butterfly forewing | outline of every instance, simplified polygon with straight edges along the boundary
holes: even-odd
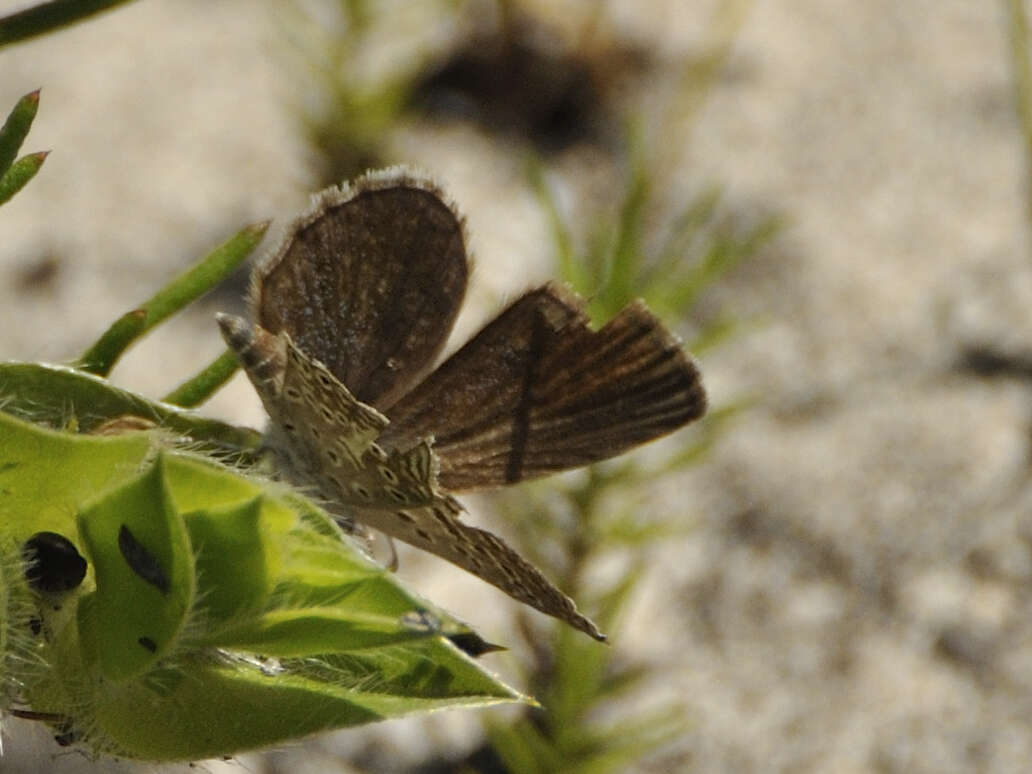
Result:
[[[672,431],[701,416],[707,404],[697,368],[672,335],[639,303],[631,304],[599,331],[590,330],[576,297],[550,285],[522,296],[392,408],[390,424],[379,441],[389,445],[432,433],[440,465],[439,480],[446,489],[468,490],[502,485],[600,461]]]
[[[322,362],[362,402],[381,409],[391,404],[433,362],[448,336],[464,296],[469,269],[461,220],[440,191],[425,178],[388,172],[369,174],[343,190],[330,189],[317,197],[313,209],[292,224],[280,250],[255,272],[251,290],[256,322],[271,333],[287,332],[300,349]]]

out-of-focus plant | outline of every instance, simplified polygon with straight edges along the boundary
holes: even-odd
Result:
[[[542,703],[513,724],[489,718],[488,741],[494,755],[512,772],[618,772],[653,752],[682,732],[685,720],[680,706],[661,706],[639,715],[626,714],[600,721],[601,710],[659,677],[660,668],[642,662],[621,647],[621,620],[647,568],[652,545],[687,535],[693,521],[683,510],[655,513],[648,501],[657,488],[671,486],[676,475],[702,458],[739,407],[719,404],[681,446],[671,445],[658,460],[634,454],[546,484],[532,484],[498,497],[499,519],[516,532],[521,546],[565,589],[583,602],[610,635],[613,648],[597,648],[554,626],[550,639],[524,618],[525,645],[534,658],[526,674],[527,687]],[[777,218],[765,217],[741,226],[721,213],[719,192],[711,189],[700,194],[677,215],[664,239],[645,239],[644,218],[656,203],[648,168],[638,156],[629,169],[618,210],[611,218],[601,220],[580,251],[537,166],[531,174],[553,223],[554,242],[564,277],[591,300],[594,321],[602,323],[638,295],[667,320],[687,320],[700,293],[737,265],[751,256],[778,231]],[[716,320],[703,325],[686,344],[697,355],[721,341],[735,329],[733,320]],[[622,569],[608,585],[594,586],[587,579],[600,560],[620,557]]]
[[[386,140],[404,112],[417,79],[425,67],[429,51],[419,48],[400,50],[390,32],[402,19],[419,12],[428,19],[451,15],[460,4],[457,0],[430,0],[385,8],[366,0],[333,0],[321,4],[295,0],[283,9],[294,69],[306,88],[297,90],[293,112],[297,115],[312,158],[317,187],[338,183],[394,160],[387,158]],[[392,56],[385,67],[380,47],[391,46]]]

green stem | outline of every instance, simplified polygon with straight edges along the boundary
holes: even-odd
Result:
[[[193,408],[203,403],[232,377],[239,367],[239,362],[235,353],[228,349],[204,369],[193,377],[162,398],[162,402],[186,408]]]
[[[52,0],[0,18],[0,46],[18,42],[47,33],[79,21],[87,17],[125,3],[130,0]]]
[[[265,221],[244,228],[170,283],[144,304],[120,318],[74,364],[77,368],[105,377],[123,353],[134,341],[167,318],[206,293],[228,276],[246,260],[260,242],[270,223]]]
[[[146,327],[147,315],[145,309],[137,308],[123,315],[114,322],[97,341],[74,363],[76,367],[99,376],[107,376],[121,355],[135,339],[142,335]]]

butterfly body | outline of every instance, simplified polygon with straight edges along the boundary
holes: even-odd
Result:
[[[605,638],[562,592],[497,536],[461,522],[462,506],[449,492],[494,487],[599,461],[682,426],[705,412],[705,396],[696,367],[673,336],[639,303],[631,304],[598,332],[590,329],[577,297],[550,284],[521,296],[447,360],[427,374],[447,338],[463,298],[469,270],[462,221],[442,193],[428,180],[395,169],[367,175],[351,186],[320,193],[312,210],[294,222],[281,249],[255,273],[252,291],[255,323],[220,314],[223,336],[240,359],[265,406],[290,471],[348,517],[456,563],[524,603],[563,620],[597,639]]]

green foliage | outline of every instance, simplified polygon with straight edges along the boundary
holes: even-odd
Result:
[[[197,374],[186,381],[162,398],[162,402],[185,408],[192,408],[202,404],[213,394],[232,378],[239,367],[239,361],[234,352],[228,349]]]
[[[77,368],[101,376],[106,376],[126,349],[135,341],[151,329],[202,296],[235,271],[252,253],[262,240],[269,225],[268,220],[245,227],[224,243],[216,248],[147,301],[119,318],[75,363]],[[210,390],[207,394],[185,385],[178,390],[180,400],[186,400],[188,405],[198,405],[233,374],[231,370],[222,381],[209,386]]]
[[[425,63],[418,55],[407,61],[396,55],[389,70],[371,74],[366,64],[384,38],[378,26],[391,23],[390,15],[376,12],[376,4],[355,0],[337,0],[315,8],[299,2],[291,3],[288,11],[289,29],[298,77],[306,84],[305,101],[294,106],[309,147],[313,153],[317,178],[323,184],[336,184],[354,177],[370,168],[385,166],[385,144],[389,131],[401,118],[417,76]],[[454,0],[432,0],[443,9],[455,5]]]
[[[32,179],[39,170],[49,152],[36,152],[17,158],[17,154],[27,135],[38,110],[39,98],[39,89],[24,96],[17,102],[0,130],[0,204],[5,203]]]
[[[648,517],[648,494],[703,456],[739,407],[731,406],[713,410],[691,439],[648,467],[634,455],[591,467],[586,475],[522,487],[497,498],[502,520],[516,527],[523,547],[576,599],[587,600],[586,573],[605,555],[622,554],[624,570],[610,585],[594,589],[594,606],[585,604],[618,647],[620,617],[633,600],[650,545],[685,535],[690,525],[679,512]],[[614,216],[600,219],[582,252],[576,250],[577,234],[561,216],[539,166],[531,167],[531,178],[551,219],[557,260],[564,278],[589,298],[595,321],[611,318],[631,299],[641,295],[662,318],[684,319],[706,288],[757,250],[777,231],[778,222],[771,218],[740,227],[719,215],[719,195],[711,189],[696,197],[676,216],[665,238],[646,240],[646,219],[657,206],[648,166],[639,158],[632,164]],[[657,677],[653,670],[633,659],[617,658],[614,649],[600,648],[556,626],[550,647],[529,647],[539,657],[527,675],[528,687],[542,704],[511,724],[489,719],[487,730],[490,745],[511,772],[600,774],[622,771],[680,735],[687,719],[679,706],[658,707],[640,716],[626,715],[603,723],[599,712]],[[725,320],[704,325],[689,348],[697,352],[734,328]]]
[[[599,323],[612,317],[633,298],[642,297],[659,317],[668,320],[683,318],[707,288],[752,255],[778,232],[782,225],[777,217],[765,217],[742,227],[720,211],[721,192],[713,186],[699,193],[675,215],[671,224],[659,238],[650,229],[647,220],[658,208],[653,175],[643,151],[632,152],[617,211],[609,217],[599,217],[579,252],[575,246],[577,240],[571,225],[564,221],[541,166],[533,161],[529,168],[531,182],[550,221],[560,275],[589,300],[590,316]],[[733,331],[731,322],[719,319],[701,330],[687,347],[697,353],[714,344]]]
[[[34,177],[41,167],[49,152],[36,152],[24,156],[15,161],[0,178],[0,204],[4,203],[12,197]]]
[[[672,224],[658,237],[648,221],[659,208],[653,166],[641,152],[633,153],[615,213],[599,218],[578,251],[578,235],[561,214],[540,166],[531,165],[531,180],[550,219],[558,264],[565,279],[587,297],[596,323],[610,318],[634,297],[642,296],[653,310],[667,320],[684,320],[708,287],[749,257],[778,232],[781,223],[771,216],[743,225],[722,214],[720,192],[710,188],[697,196],[672,218]],[[585,604],[619,647],[621,617],[632,601],[651,545],[686,534],[692,526],[681,512],[649,517],[648,495],[701,458],[741,407],[730,405],[713,409],[689,441],[647,466],[633,455],[590,468],[586,475],[527,486],[499,497],[500,518],[517,529],[533,560],[546,567],[559,586],[578,599],[588,600],[586,574],[604,556],[621,555],[624,569],[617,579],[595,591],[594,605]],[[513,724],[488,721],[488,741],[510,772],[580,772],[594,774],[622,771],[680,735],[687,720],[677,704],[601,722],[601,711],[660,676],[656,670],[635,660],[618,658],[614,649],[600,648],[558,627],[548,648],[534,642],[536,636],[528,633],[528,645],[537,658],[526,677],[530,690],[542,703]],[[732,321],[718,320],[702,325],[687,348],[698,354],[736,329]]]
[[[0,174],[6,173],[15,159],[20,148],[30,129],[38,110],[39,100],[39,89],[22,97],[14,107],[0,130]]]
[[[81,587],[65,594],[30,593],[17,561],[0,563],[0,600],[4,601],[0,645],[18,637],[18,653],[2,652],[6,701],[53,719],[61,734],[74,733],[92,751],[151,760],[194,760],[275,744],[329,729],[448,706],[474,706],[521,699],[449,642],[448,635],[469,632],[464,626],[402,588],[390,573],[359,554],[324,512],[281,487],[248,478],[201,457],[169,447],[160,430],[101,436],[49,430],[0,412],[0,543],[8,554],[42,529],[69,537],[88,560],[89,572]]]
[[[192,441],[211,447],[234,452],[254,450],[259,446],[261,435],[254,430],[233,426],[164,404],[157,403],[111,384],[102,378],[68,367],[38,363],[0,362],[0,408],[9,413],[53,427],[75,429],[85,432],[101,432],[106,423],[128,416],[141,418],[171,431],[181,433]]]

